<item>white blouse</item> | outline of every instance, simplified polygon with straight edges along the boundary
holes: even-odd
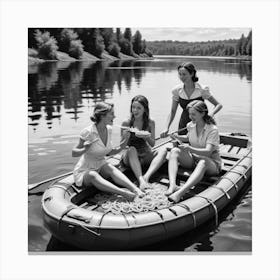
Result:
[[[184,84],[182,83],[178,85],[172,89],[172,99],[178,102],[179,101],[179,97],[183,99],[192,99],[196,98],[201,97],[204,99],[208,99],[211,97],[211,93],[209,87],[207,86],[203,86],[196,82],[195,84],[195,88],[190,98],[187,95],[184,89]]]
[[[200,135],[197,135],[196,124],[192,122],[188,122],[187,126],[189,141],[191,146],[197,148],[205,148],[207,144],[211,144],[215,147],[214,148],[210,157],[211,158],[220,165],[221,165],[221,159],[219,153],[219,148],[220,140],[218,128],[213,124],[205,124],[205,125]]]

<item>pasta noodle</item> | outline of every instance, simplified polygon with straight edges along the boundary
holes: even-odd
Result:
[[[170,202],[165,194],[166,188],[165,186],[155,183],[148,189],[144,191],[145,195],[142,197],[136,197],[133,202],[127,200],[123,197],[115,194],[111,194],[99,193],[94,196],[94,202],[100,206],[104,212],[108,213],[109,212],[116,215],[132,213],[140,213],[167,208],[171,206],[173,202]]]

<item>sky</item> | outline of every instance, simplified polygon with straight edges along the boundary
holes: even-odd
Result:
[[[199,41],[217,40],[232,39],[239,39],[243,33],[246,37],[251,29],[249,28],[145,28],[139,27],[141,28],[131,28],[133,36],[137,29],[139,30],[142,36],[142,39],[145,39],[147,41],[161,40],[186,41],[190,42]]]

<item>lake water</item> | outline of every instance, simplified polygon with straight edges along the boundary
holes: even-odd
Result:
[[[34,183],[71,171],[78,158],[71,158],[72,147],[77,143],[79,134],[82,129],[90,124],[89,116],[92,112],[95,103],[101,100],[114,102],[116,118],[113,124],[121,124],[122,120],[129,116],[130,102],[134,96],[140,94],[144,95],[149,99],[151,116],[156,121],[156,138],[165,127],[166,119],[171,107],[171,91],[174,86],[180,83],[177,73],[177,66],[183,61],[189,61],[194,63],[198,71],[199,82],[203,85],[207,85],[216,99],[223,104],[223,108],[215,117],[221,132],[241,132],[251,136],[251,96],[252,66],[250,61],[221,58],[159,56],[152,60],[124,61],[91,63],[87,62],[58,62],[29,66],[28,73],[28,124],[29,128],[28,151],[28,177],[29,183]],[[218,227],[212,221],[187,234],[168,242],[138,249],[142,251],[180,251],[193,252],[202,251],[225,252],[252,252],[252,196],[251,185],[248,185],[243,193],[238,196],[233,203],[220,213]],[[47,186],[46,184],[36,189],[36,194],[28,196],[28,247],[30,252],[51,251],[67,251],[75,249],[54,239],[43,225],[40,206],[42,193]],[[120,138],[120,128],[113,126],[113,143],[118,146]],[[179,107],[170,131],[176,131],[181,110]]]

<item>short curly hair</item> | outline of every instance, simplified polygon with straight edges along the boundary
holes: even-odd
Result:
[[[110,103],[104,102],[99,102],[95,105],[92,116],[90,118],[91,121],[97,124],[99,123],[102,117],[103,116],[104,116],[110,111],[111,111],[114,105]]]

